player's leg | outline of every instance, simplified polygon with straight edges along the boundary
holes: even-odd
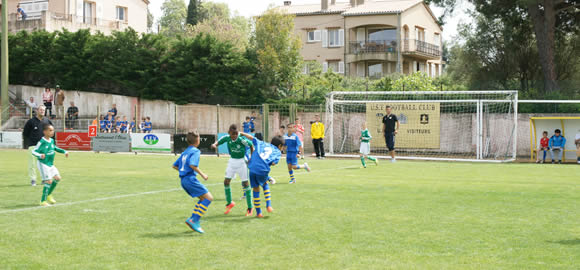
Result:
[[[360,153],[360,159],[363,167],[366,168],[366,166],[364,154]]]
[[[295,183],[295,178],[293,168],[293,161],[291,157],[289,156],[287,156],[287,165],[290,178],[290,179],[289,183],[291,184]]]
[[[253,198],[254,206],[256,213],[256,217],[263,217],[263,215],[261,211],[260,198],[260,185],[261,187],[260,181],[260,177],[250,172],[250,182],[253,192]]]
[[[246,200],[247,205],[246,216],[251,216],[253,208],[252,203],[252,198],[250,185],[248,171],[246,163],[245,164],[245,160],[241,165],[237,172],[237,173],[241,180],[245,198]]]
[[[200,199],[199,200],[195,206],[194,209],[192,216],[187,220],[186,219],[186,224],[193,230],[200,233],[204,234],[204,230],[201,228],[200,221],[200,220],[208,210],[209,206],[213,200],[213,195],[212,197],[211,193],[208,192],[198,197]]]
[[[234,178],[236,174],[235,161],[234,159],[229,159],[227,167],[224,182],[224,187],[226,202],[226,209],[224,213],[225,214],[229,214],[231,210],[235,205],[235,204],[232,200],[232,195],[231,188],[230,184],[232,179]]]
[[[56,168],[57,167],[53,167],[55,171],[54,173],[55,175],[49,190],[48,192],[47,201],[52,204],[55,204],[56,202],[56,201],[52,195],[53,192],[56,187],[61,180],[61,177]]]
[[[268,182],[266,181],[262,186],[266,203],[267,210],[270,214],[274,210],[271,205],[271,194]]]
[[[580,143],[578,143],[576,144],[577,150],[576,155],[577,153],[577,163],[580,164]]]

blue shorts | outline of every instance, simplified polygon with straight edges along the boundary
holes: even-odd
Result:
[[[297,155],[299,153],[294,153],[288,152],[287,155],[287,159],[286,157],[287,164],[297,165],[298,164],[298,160]]]
[[[269,178],[269,176],[267,175],[258,175],[251,172],[250,173],[250,183],[252,188],[254,188],[262,186],[266,183]]]
[[[394,132],[387,132],[386,134],[385,132],[385,137],[386,145],[388,150],[391,151],[395,150],[395,136]]]
[[[182,187],[190,196],[195,198],[203,195],[209,192],[206,187],[195,178],[190,176],[191,177],[186,177],[181,179],[181,183]]]

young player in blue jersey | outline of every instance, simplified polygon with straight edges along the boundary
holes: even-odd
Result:
[[[208,180],[208,175],[204,174],[199,168],[200,155],[200,151],[197,147],[200,142],[200,135],[196,132],[188,132],[186,140],[190,146],[186,149],[174,163],[173,168],[177,170],[181,179],[182,188],[193,198],[198,197],[199,199],[190,218],[186,220],[186,224],[193,230],[202,234],[205,232],[201,227],[200,220],[206,212],[213,199],[213,197],[204,185],[197,179],[196,175],[199,174],[204,180]]]
[[[300,165],[298,163],[298,158],[301,153],[303,153],[303,149],[302,144],[299,138],[295,133],[295,128],[293,124],[287,125],[288,133],[283,137],[285,142],[284,144],[286,147],[287,156],[286,160],[288,165],[288,169],[290,177],[289,183],[292,184],[296,182],[294,175],[294,169],[300,169],[304,168],[308,172],[310,172],[310,168],[307,163]]]
[[[100,132],[102,133],[106,132],[107,128],[107,122],[104,117],[105,116],[101,116],[100,120],[99,124],[100,122]]]
[[[240,133],[240,135],[252,140],[254,147],[254,151],[252,154],[248,165],[250,173],[250,183],[253,190],[253,195],[254,207],[256,210],[256,217],[261,218],[263,217],[260,201],[260,187],[263,188],[268,213],[273,211],[271,204],[271,194],[267,182],[269,178],[270,167],[275,165],[279,162],[281,155],[280,148],[281,150],[284,144],[284,139],[279,136],[274,137],[270,143],[264,142],[247,133]]]

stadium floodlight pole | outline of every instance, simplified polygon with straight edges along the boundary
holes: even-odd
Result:
[[[0,67],[1,71],[0,96],[1,103],[0,116],[0,128],[3,122],[7,119],[9,112],[9,97],[8,92],[9,78],[8,73],[9,75],[8,46],[8,18],[7,13],[8,11],[7,0],[2,0],[2,6],[1,15],[2,19],[1,38],[1,54],[0,56],[1,60]]]

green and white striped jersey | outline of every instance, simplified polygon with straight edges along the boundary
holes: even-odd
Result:
[[[360,138],[361,142],[365,143],[369,143],[372,138],[372,137],[368,129],[366,129],[362,131],[361,134]]]
[[[54,160],[55,152],[64,153],[65,155],[66,151],[60,148],[55,145],[55,141],[51,138],[47,139],[43,137],[37,144],[35,148],[32,152],[32,154],[38,158],[39,162],[48,166],[53,166]],[[44,159],[40,159],[40,158],[43,153],[46,157]]]

